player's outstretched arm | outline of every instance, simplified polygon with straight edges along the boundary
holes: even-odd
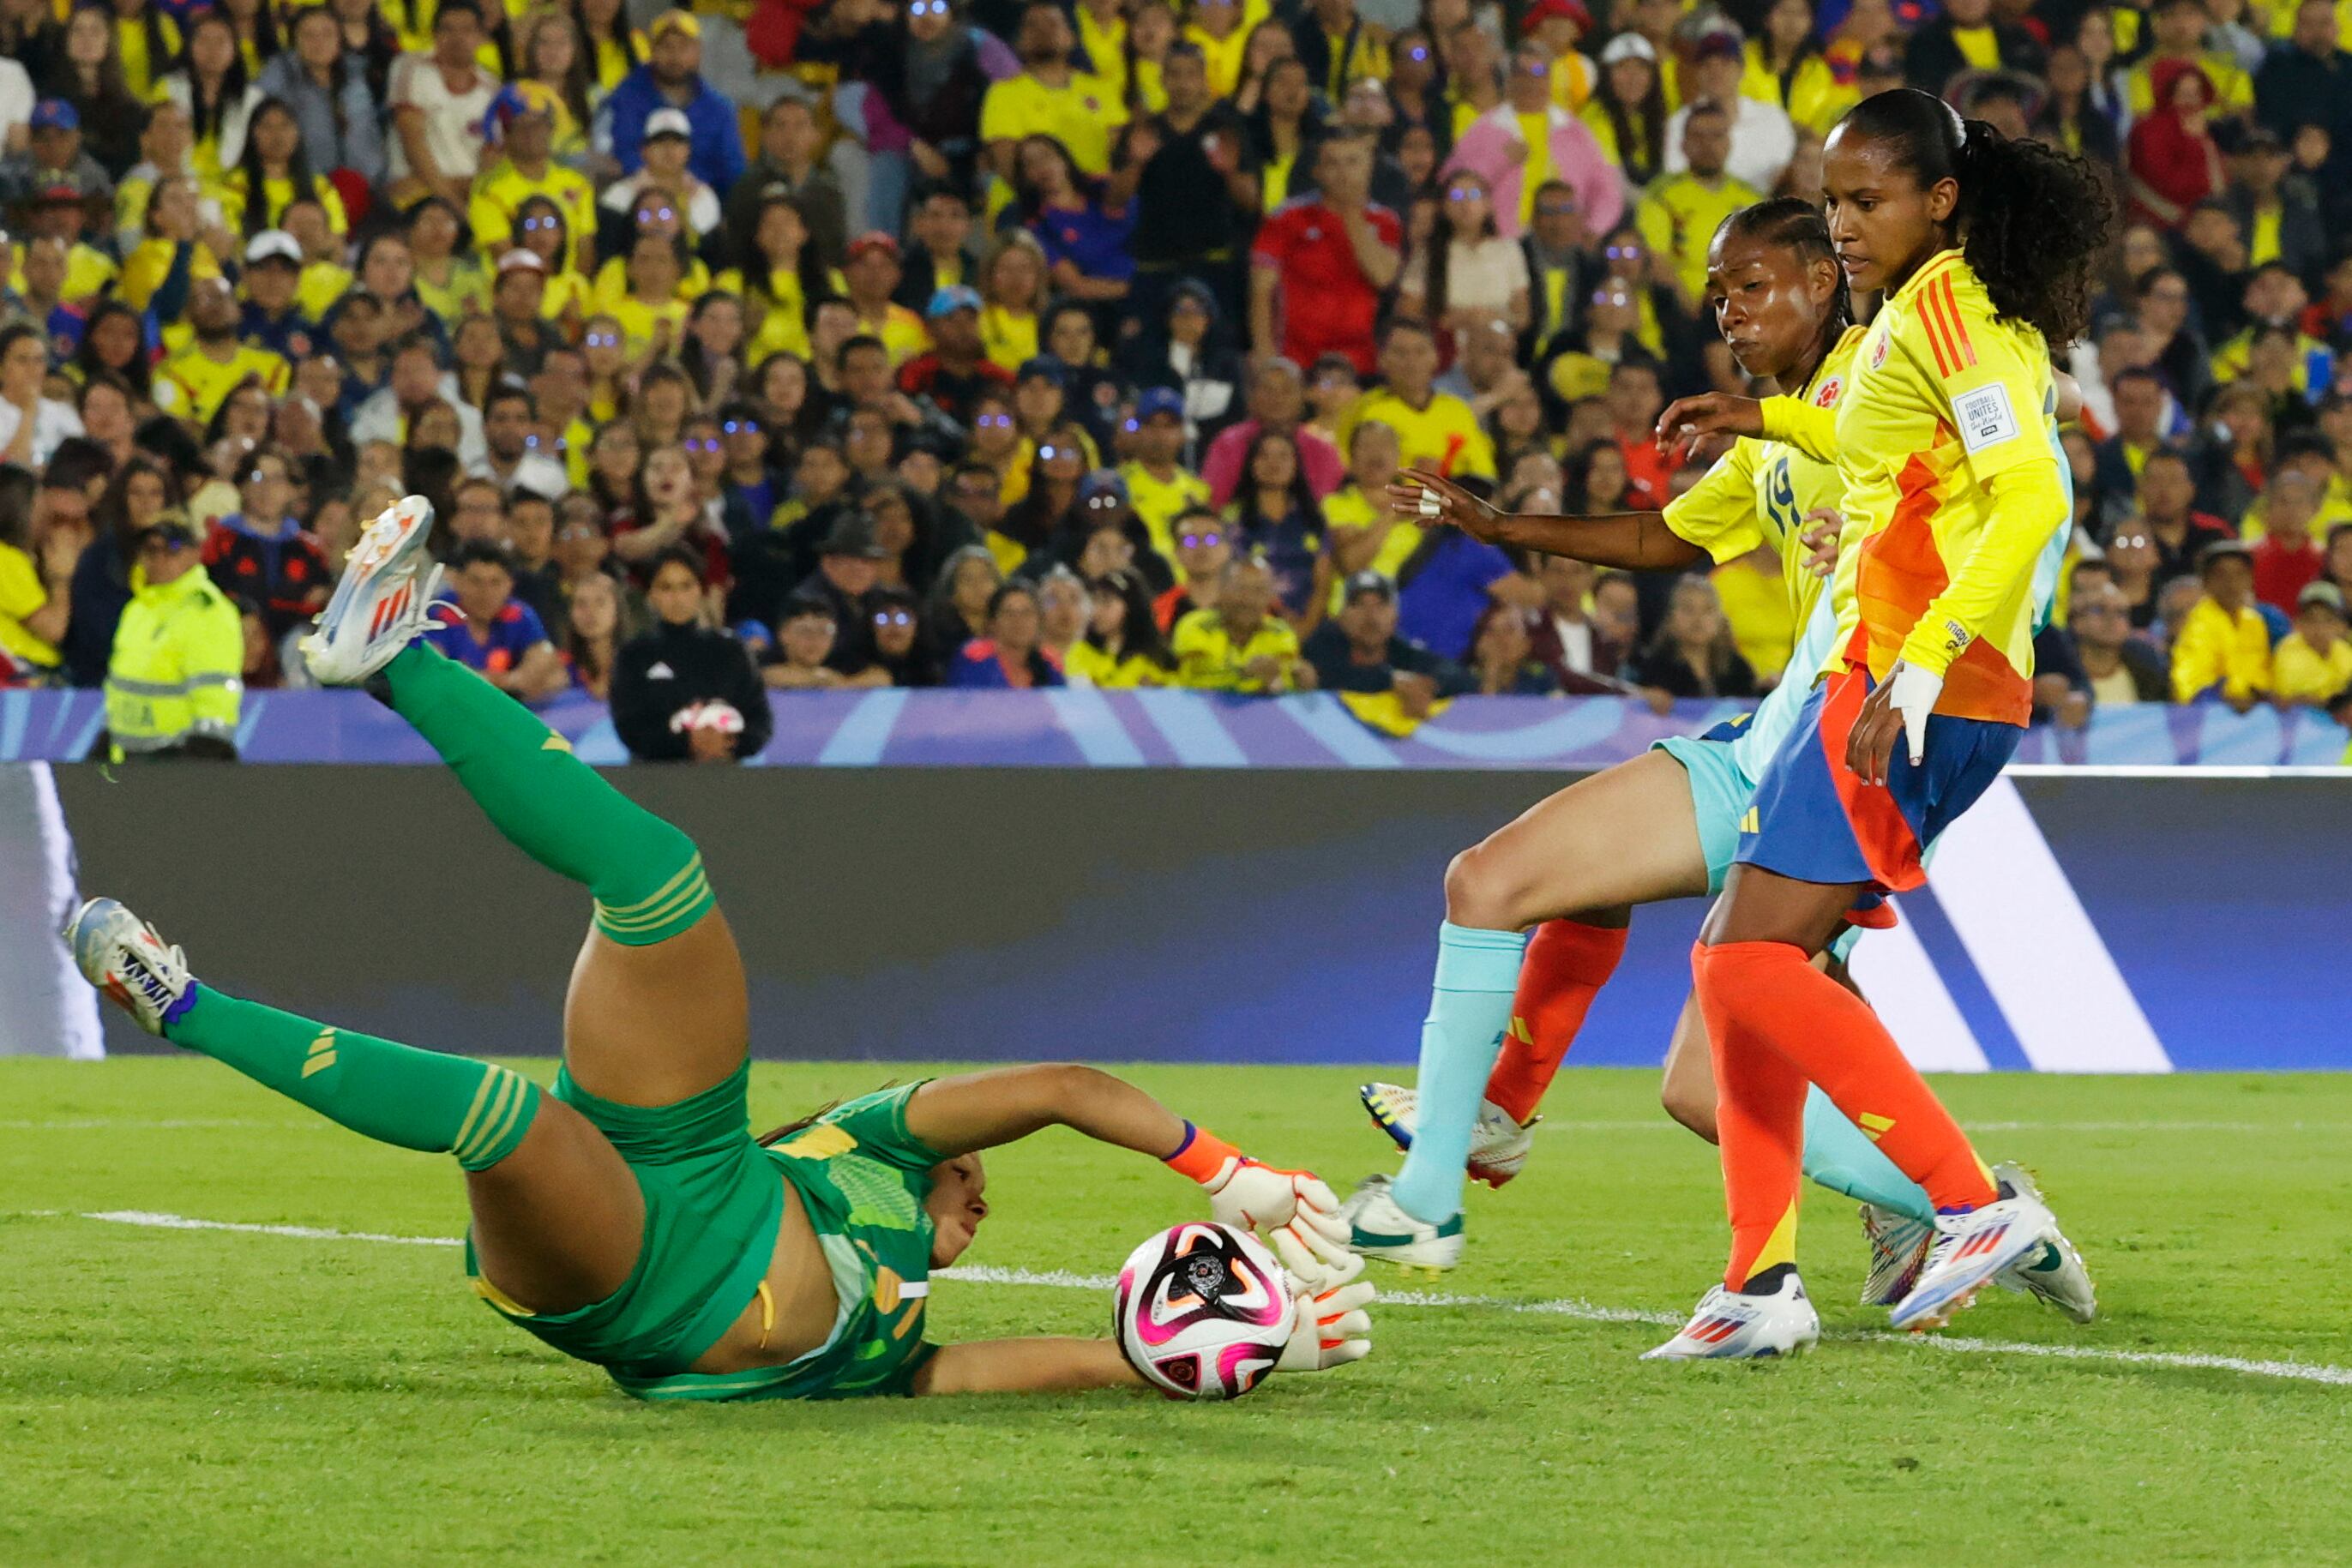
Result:
[[[1339,1218],[1337,1195],[1312,1173],[1269,1167],[1176,1114],[1137,1087],[1097,1069],[1079,1064],[1036,1064],[942,1078],[925,1084],[908,1100],[908,1131],[947,1157],[1003,1145],[1055,1124],[1160,1160],[1205,1188],[1217,1221],[1263,1232],[1302,1273],[1283,1237],[1328,1268],[1344,1263],[1349,1226]]]
[[[1567,557],[1606,568],[1680,570],[1707,559],[1706,551],[1673,533],[1657,511],[1576,516],[1504,513],[1438,474],[1409,468],[1387,486],[1391,511],[1424,526],[1450,524],[1487,543]]]
[[[1066,1337],[1035,1337],[962,1343],[942,1346],[917,1373],[910,1386],[916,1396],[998,1393],[1075,1393],[1104,1388],[1149,1386],[1111,1340]]]
[[[1050,1125],[1066,1126],[1099,1141],[1164,1159],[1183,1141],[1187,1124],[1150,1096],[1107,1072],[1079,1064],[1041,1062],[940,1078],[925,1084],[908,1100],[908,1131],[949,1157],[1015,1142]]]

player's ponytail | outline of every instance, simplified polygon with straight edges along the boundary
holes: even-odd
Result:
[[[2105,250],[2114,221],[2114,204],[2106,183],[2086,161],[2037,140],[2009,140],[1985,120],[1964,120],[1939,99],[1916,89],[1900,89],[1874,95],[1848,113],[1840,130],[1896,149],[1896,161],[1911,169],[1923,190],[1948,177],[1958,184],[1959,199],[1951,221],[1965,259],[1982,282],[1999,316],[2032,325],[2058,350],[2087,332],[2093,259]]]

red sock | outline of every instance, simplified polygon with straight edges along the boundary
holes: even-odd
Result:
[[[1723,1282],[1736,1291],[1766,1269],[1794,1262],[1807,1082],[1740,1014],[1743,987],[1753,983],[1718,956],[1746,950],[1698,945],[1692,949],[1695,991],[1706,1024],[1717,1092],[1716,1126],[1733,1241]]]
[[[1503,1048],[1487,1084],[1486,1097],[1523,1124],[1532,1116],[1583,1023],[1591,1001],[1617,967],[1627,941],[1626,927],[1598,927],[1561,918],[1539,925],[1526,948]]]
[[[1959,1128],[1865,1002],[1811,966],[1801,949],[1789,943],[1750,942],[1703,947],[1694,967],[1710,973],[1732,1007],[1727,1022],[1768,1045],[1827,1095],[1903,1172],[1920,1184],[1938,1208],[1975,1207],[1998,1197],[1989,1173]],[[1719,1027],[1710,1006],[1709,1029]]]

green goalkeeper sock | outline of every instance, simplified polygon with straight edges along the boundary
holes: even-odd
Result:
[[[572,755],[571,746],[517,702],[429,646],[412,643],[383,671],[390,705],[433,746],[500,833],[539,863],[589,888],[595,898],[595,926],[616,943],[646,946],[682,934],[711,909],[714,900],[698,852],[688,835],[634,803]]]
[[[453,1154],[467,1171],[484,1171],[515,1152],[535,1119],[541,1097],[541,1089],[511,1070],[479,1061],[426,1051],[333,1028],[196,985],[185,1005],[165,1026],[165,1039],[206,1056],[373,1140],[415,1150]]]

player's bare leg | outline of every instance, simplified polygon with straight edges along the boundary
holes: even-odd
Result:
[[[1707,880],[1685,772],[1672,758],[1651,753],[1559,790],[1452,862],[1445,879],[1447,918],[1441,930],[1432,1006],[1423,1030],[1420,1074],[1412,1093],[1406,1163],[1394,1183],[1374,1177],[1349,1200],[1357,1248],[1367,1255],[1416,1266],[1449,1268],[1461,1252],[1461,1192],[1482,1100],[1505,1040],[1529,1029],[1513,1003],[1531,958],[1527,927],[1552,920],[1541,949],[1554,965],[1538,988],[1549,1000],[1573,1008],[1569,1034],[1617,964],[1633,904],[1705,891]],[[1525,1120],[1512,1117],[1500,1151],[1489,1149],[1488,1179],[1506,1179],[1524,1155]],[[1397,1137],[1406,1124],[1383,1086],[1366,1086],[1367,1108]]]
[[[1445,880],[1448,919],[1460,925],[1518,931],[1548,919],[1614,911],[1621,923],[1630,906],[1706,893],[1708,872],[1696,829],[1687,772],[1664,752],[1650,752],[1575,782],[1541,801],[1453,861]]]

